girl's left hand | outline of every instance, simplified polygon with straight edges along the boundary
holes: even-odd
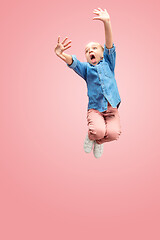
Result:
[[[110,17],[106,9],[104,9],[104,11],[100,8],[97,9],[99,10],[95,9],[94,9],[93,13],[94,13],[99,16],[93,18],[93,20],[100,20],[104,22],[107,21],[111,20],[110,19]]]

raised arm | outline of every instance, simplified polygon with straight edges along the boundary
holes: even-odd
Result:
[[[65,43],[68,38],[67,36],[60,44],[60,37],[59,35],[57,45],[54,50],[57,56],[59,57],[68,64],[71,65],[72,63],[72,56],[65,53],[63,52],[66,50],[72,46],[68,44],[72,43],[71,42],[70,40],[68,43]]]
[[[103,22],[104,23],[105,35],[105,44],[108,49],[112,48],[113,44],[112,32],[111,25],[110,17],[106,9],[104,11],[100,8],[97,9],[99,10],[95,9],[94,9],[93,13],[97,15],[97,17],[94,17],[93,20],[99,20]]]
[[[67,36],[60,44],[60,37],[59,35],[57,45],[54,50],[57,56],[61,58],[62,60],[66,62],[69,67],[73,69],[76,73],[86,80],[86,72],[87,66],[85,62],[84,63],[79,61],[76,57],[75,55],[69,55],[63,52],[67,49],[71,47],[71,45],[68,45],[72,42],[70,41],[67,43],[65,43],[68,38]]]

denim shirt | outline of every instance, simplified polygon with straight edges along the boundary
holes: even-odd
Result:
[[[87,94],[89,99],[88,106],[88,110],[91,109],[95,109],[101,112],[105,111],[107,110],[108,102],[109,100],[109,102],[113,108],[118,108],[121,102],[121,100],[115,78],[115,72],[114,74],[116,55],[115,46],[113,42],[113,45],[111,49],[107,49],[105,43],[104,45],[104,49],[103,58],[97,65],[93,65],[87,62],[81,62],[77,59],[75,55],[72,55],[72,59],[73,61],[71,65],[67,64],[67,66],[74,70],[74,71],[86,81],[88,92]]]

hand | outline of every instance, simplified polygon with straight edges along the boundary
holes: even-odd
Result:
[[[60,44],[60,35],[58,38],[58,42],[56,48],[55,46],[55,51],[56,55],[63,59],[63,60],[67,60],[66,59],[63,55],[63,52],[67,49],[71,47],[71,45],[68,45],[72,42],[70,40],[69,42],[65,44],[65,43],[68,38],[67,36]]]
[[[94,9],[93,14],[94,12],[97,16],[98,14],[98,17],[94,17],[93,20],[100,20],[104,22],[107,21],[111,20],[110,19],[110,17],[106,9],[104,9],[104,12],[101,8],[97,8],[100,10]]]

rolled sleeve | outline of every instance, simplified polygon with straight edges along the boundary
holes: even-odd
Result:
[[[80,62],[75,55],[71,55],[72,57],[72,59],[73,61],[71,65],[67,64],[68,67],[72,69],[80,76],[84,79],[86,80],[87,70],[87,63],[85,62]]]
[[[74,69],[76,67],[77,63],[77,59],[75,55],[71,55],[72,57],[73,62],[72,63],[71,65],[68,64],[66,65],[72,69]]]
[[[113,45],[111,49],[108,49],[104,43],[104,57],[105,61],[107,61],[111,70],[112,70],[113,73],[115,68],[116,54],[116,48],[114,42]]]
[[[114,52],[116,49],[114,42],[112,48],[108,49],[104,43],[104,52],[106,55],[110,55],[110,54],[114,53]]]

